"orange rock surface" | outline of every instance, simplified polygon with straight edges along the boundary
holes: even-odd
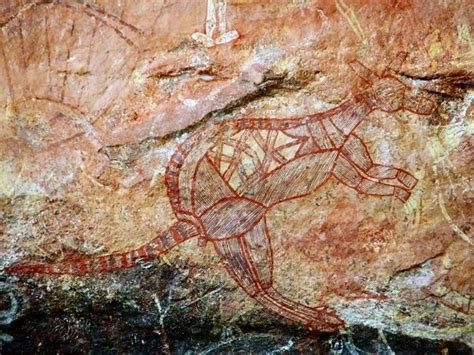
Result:
[[[219,122],[251,118],[283,120],[329,111],[369,87],[348,65],[356,59],[379,74],[403,51],[409,55],[395,76],[436,104],[436,111],[425,116],[404,110],[393,113],[376,110],[356,129],[375,162],[405,169],[419,180],[409,199],[403,202],[393,196],[375,197],[356,192],[335,179],[308,196],[277,205],[267,213],[274,260],[274,286],[293,300],[334,310],[347,325],[359,324],[410,335],[472,343],[473,251],[473,152],[474,42],[473,35],[474,9],[470,1],[415,0],[345,1],[228,0],[212,35],[203,38],[212,26],[205,1],[172,0],[127,2],[113,1],[3,1],[0,5],[0,253],[5,265],[28,261],[58,262],[74,258],[123,252],[142,246],[176,222],[165,187],[165,170],[176,147],[199,129],[208,129]],[[231,324],[238,313],[244,318],[266,313],[232,281],[210,242],[204,245],[194,238],[173,249],[156,266],[182,263],[209,284],[225,284],[220,309],[223,322]],[[66,281],[80,284],[80,276]]]

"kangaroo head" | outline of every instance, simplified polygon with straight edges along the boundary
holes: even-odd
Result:
[[[385,70],[381,75],[378,75],[358,61],[355,61],[349,64],[358,76],[359,76],[370,85],[364,93],[368,103],[374,108],[386,112],[395,112],[401,110],[407,110],[422,115],[431,115],[435,108],[435,102],[423,95],[422,90],[418,90],[409,86],[398,79],[396,75],[407,56],[407,52],[401,52]]]

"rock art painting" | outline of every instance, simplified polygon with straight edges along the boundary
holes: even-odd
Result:
[[[421,115],[430,115],[435,109],[435,103],[417,93],[389,74],[400,66],[406,54],[402,52],[397,59],[394,67],[390,67],[380,78],[358,62],[352,63],[353,69],[371,85],[366,91],[328,111],[290,120],[268,119],[243,119],[222,123],[194,134],[178,147],[172,156],[165,175],[169,199],[178,222],[168,230],[140,248],[129,252],[92,259],[67,260],[59,264],[20,264],[5,268],[6,272],[20,273],[73,274],[111,271],[134,266],[153,259],[174,246],[192,237],[212,242],[217,252],[223,259],[228,272],[245,292],[270,310],[316,329],[327,328],[335,330],[344,323],[332,312],[328,312],[324,307],[310,308],[282,296],[273,286],[273,257],[270,235],[264,215],[276,205],[314,193],[332,177],[359,193],[375,196],[395,196],[403,202],[407,201],[417,182],[416,178],[405,170],[373,162],[366,145],[354,131],[372,111],[377,110],[393,113],[405,109]]]
[[[472,246],[472,156],[474,61],[470,26],[474,17],[468,1],[289,1],[229,0],[187,1],[174,0],[130,2],[60,0],[11,2],[0,5],[1,46],[0,203],[0,343],[7,353],[29,352],[224,353],[231,352],[404,353],[468,353],[473,343],[472,318],[473,273]]]

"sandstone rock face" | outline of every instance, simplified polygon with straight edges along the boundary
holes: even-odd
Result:
[[[413,0],[362,1],[358,0],[196,0],[122,1],[121,0],[3,1],[0,7],[0,252],[3,271],[0,282],[0,340],[6,352],[37,351],[146,353],[305,352],[340,353],[417,351],[421,352],[466,351],[473,345],[473,182],[474,12],[471,1]]]

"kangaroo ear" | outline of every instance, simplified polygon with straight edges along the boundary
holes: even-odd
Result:
[[[378,79],[378,77],[375,73],[360,62],[357,60],[355,60],[351,62],[350,61],[349,65],[352,70],[361,78],[365,81],[369,83],[371,83]]]
[[[395,74],[399,72],[409,53],[401,51],[403,52],[399,52],[396,56],[387,67],[384,71],[384,75],[391,74]]]

